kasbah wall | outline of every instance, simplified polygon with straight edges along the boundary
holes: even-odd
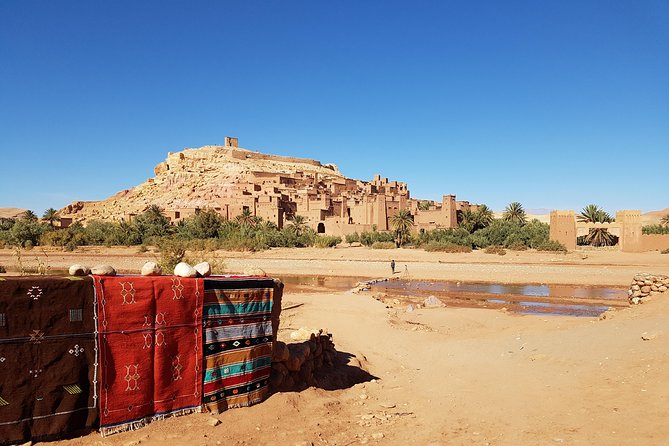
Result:
[[[624,252],[642,252],[669,249],[669,235],[649,234],[643,234],[641,212],[637,210],[624,210],[616,212],[615,222],[609,223],[590,223],[578,222],[574,211],[568,210],[553,210],[550,215],[550,239],[561,242],[569,250],[575,250],[577,236],[586,235],[590,228],[600,227],[605,228],[612,234],[618,236],[620,249]]]

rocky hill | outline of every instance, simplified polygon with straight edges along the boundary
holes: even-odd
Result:
[[[165,161],[158,164],[154,170],[155,176],[135,187],[121,191],[111,197],[101,201],[76,201],[59,210],[61,217],[82,221],[94,219],[105,220],[119,220],[130,214],[138,214],[154,203],[164,209],[203,208],[215,206],[219,198],[229,196],[232,191],[238,190],[238,184],[252,183],[257,173],[289,174],[303,173],[312,176],[325,183],[344,178],[335,165],[329,164],[323,165],[318,161],[307,159],[269,155],[229,146],[206,146],[198,148],[187,148],[180,152],[170,153]]]

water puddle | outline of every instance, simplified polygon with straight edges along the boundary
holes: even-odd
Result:
[[[619,287],[529,284],[501,284],[477,282],[456,282],[413,280],[385,280],[371,285],[370,294],[385,300],[394,302],[393,306],[405,306],[409,304],[419,304],[430,296],[434,296],[450,307],[505,309],[518,314],[535,314],[549,316],[567,316],[596,317],[612,307],[621,308],[628,306],[626,288]],[[286,293],[315,293],[348,291],[365,279],[353,277],[311,276],[282,276]]]
[[[470,282],[414,281],[416,280],[392,280],[374,284],[370,289],[374,294],[379,292],[403,302],[416,304],[430,296],[435,296],[448,306],[505,309],[518,314],[537,314],[549,316],[563,316],[596,317],[612,307],[628,307],[626,288],[593,286],[555,285],[536,284],[518,285]]]

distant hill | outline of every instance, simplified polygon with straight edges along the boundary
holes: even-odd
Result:
[[[0,208],[0,218],[17,218],[21,216],[27,209],[17,208]]]
[[[642,218],[643,224],[658,224],[663,217],[669,214],[669,207],[662,210],[652,211],[642,214]]]

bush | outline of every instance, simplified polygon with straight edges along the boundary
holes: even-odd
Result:
[[[669,248],[663,250],[662,249],[661,254],[669,254]]]
[[[484,252],[487,254],[493,254],[504,255],[506,254],[506,250],[501,246],[494,245],[486,247]]]
[[[395,242],[379,241],[372,243],[371,249],[394,249],[397,247],[396,246]]]
[[[314,246],[318,248],[328,248],[333,247],[342,242],[341,237],[335,236],[317,236],[314,241]]]
[[[536,248],[539,251],[566,252],[567,252],[567,248],[561,243],[557,241],[553,240],[547,240],[547,241],[543,243]]]
[[[514,251],[524,251],[528,249],[528,247],[522,242],[513,242],[515,243],[511,243],[507,248]]]
[[[162,238],[157,244],[160,251],[160,258],[159,263],[165,273],[171,273],[177,264],[183,261],[186,251],[186,245],[184,241],[170,238]]]
[[[423,249],[428,252],[436,252],[459,253],[467,253],[472,251],[471,246],[466,246],[453,243],[449,242],[440,242],[434,241],[423,245]]]
[[[669,225],[665,225],[657,224],[658,225],[653,225],[643,226],[642,229],[642,233],[645,234],[669,234]]]
[[[355,232],[351,234],[347,234],[345,237],[345,241],[350,244],[356,242],[360,242],[360,235],[356,232]]]
[[[360,241],[363,245],[367,246],[371,246],[377,242],[394,242],[395,238],[393,234],[389,232],[381,232],[375,231],[369,232],[365,231],[360,234]]]
[[[438,229],[430,231],[423,231],[418,236],[417,243],[420,245],[432,242],[449,243],[464,246],[472,246],[472,236],[468,231],[462,228],[455,229]]]
[[[0,266],[0,273],[5,273],[7,272],[5,267],[1,265]]]

